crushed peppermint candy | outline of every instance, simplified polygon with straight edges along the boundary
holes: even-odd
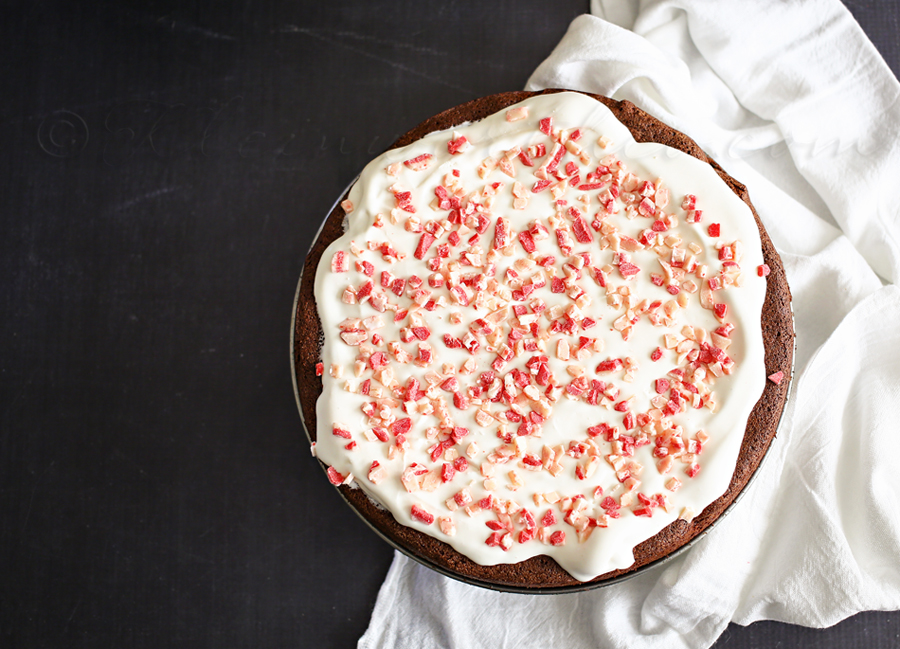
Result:
[[[528,108],[524,106],[520,106],[509,110],[506,114],[506,121],[513,122],[525,119],[528,115]]]
[[[404,161],[404,165],[410,169],[416,171],[424,170],[430,167],[434,160],[434,155],[426,153]]]
[[[424,138],[407,148],[385,153],[373,168],[380,191],[353,191],[342,204],[351,224],[320,268],[316,287],[330,372],[315,366],[328,396],[321,413],[333,417],[315,449],[335,487],[358,479],[381,502],[389,503],[396,518],[463,548],[476,561],[496,564],[548,553],[580,580],[625,566],[588,551],[597,539],[624,534],[636,521],[687,518],[717,497],[735,468],[712,463],[703,450],[735,427],[717,424],[719,382],[738,381],[760,360],[747,358],[746,323],[760,318],[741,303],[743,293],[762,294],[769,269],[763,262],[752,217],[745,224],[722,208],[730,191],[700,181],[693,187],[679,187],[664,174],[641,172],[625,155],[630,136],[615,126],[566,121],[571,112],[553,110],[561,95],[544,95],[476,123]],[[502,149],[492,148],[488,132],[500,123],[511,133]],[[716,206],[716,223],[700,226],[703,205]],[[592,100],[567,97],[565,101],[586,102],[584,115],[607,110]],[[693,495],[704,481],[708,503]],[[778,371],[767,378],[778,385],[785,375]]]

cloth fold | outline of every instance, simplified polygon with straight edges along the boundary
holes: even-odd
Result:
[[[496,593],[449,580],[397,554],[359,648],[493,648],[526,646],[699,648],[711,646],[730,621],[745,625],[763,618],[822,628],[862,610],[900,609],[900,473],[893,468],[900,396],[900,236],[900,146],[900,85],[847,10],[836,0],[736,2],[592,0],[592,14],[575,19],[560,44],[529,80],[527,88],[566,87],[628,100],[695,139],[729,173],[743,182],[784,261],[792,291],[798,341],[793,393],[780,431],[757,478],[734,509],[686,554],[621,584],[573,595],[533,596]]]

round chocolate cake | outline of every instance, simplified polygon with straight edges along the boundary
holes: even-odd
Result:
[[[398,139],[388,151],[409,147],[361,176],[373,186],[352,189],[327,218],[306,259],[294,313],[293,369],[300,410],[315,449],[328,436],[328,457],[317,451],[330,480],[361,516],[398,549],[443,573],[488,587],[527,592],[556,592],[609,582],[670,556],[710,528],[749,483],[776,434],[789,389],[794,347],[791,299],[782,264],[751,203],[746,188],[709,159],[694,141],[625,101],[558,90],[502,93],[469,102],[432,117]],[[560,102],[569,102],[604,127],[566,122]],[[674,152],[685,153],[710,170],[696,195],[686,192],[698,170]],[[343,240],[352,234],[352,219],[366,219],[359,232],[386,232],[382,240]],[[360,208],[377,190],[390,199],[381,212]],[[735,240],[734,226],[719,216],[734,211],[744,234]],[[608,120],[608,112],[630,133],[631,142]],[[408,262],[422,265],[421,277],[408,271]],[[424,190],[409,181],[427,176]]]

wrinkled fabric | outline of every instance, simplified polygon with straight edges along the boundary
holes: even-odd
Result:
[[[696,140],[727,172],[744,183],[785,265],[793,297],[797,342],[793,392],[776,439],[757,476],[733,510],[685,554],[626,582],[575,595],[533,596],[497,593],[449,580],[397,554],[380,594],[361,648],[509,648],[526,646],[702,648],[711,646],[730,621],[745,624],[765,619],[823,628],[863,610],[900,609],[900,472],[895,468],[900,406],[900,199],[900,85],[854,19],[837,0],[737,2],[593,0],[592,13],[575,19],[560,44],[529,80],[527,89],[563,87],[627,99]]]

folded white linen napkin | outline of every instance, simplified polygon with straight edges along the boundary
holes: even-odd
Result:
[[[782,427],[756,480],[732,512],[688,552],[625,583],[573,595],[533,596],[495,593],[447,579],[397,554],[359,648],[648,647],[710,647],[731,620],[744,625],[764,618],[823,628],[859,611],[900,609],[900,444],[900,211],[900,85],[852,17],[837,0],[784,1],[594,0],[591,15],[577,18],[560,44],[529,80],[528,89],[563,86],[629,100],[693,138],[732,175],[743,182],[784,261],[792,291],[798,343],[793,393]]]

